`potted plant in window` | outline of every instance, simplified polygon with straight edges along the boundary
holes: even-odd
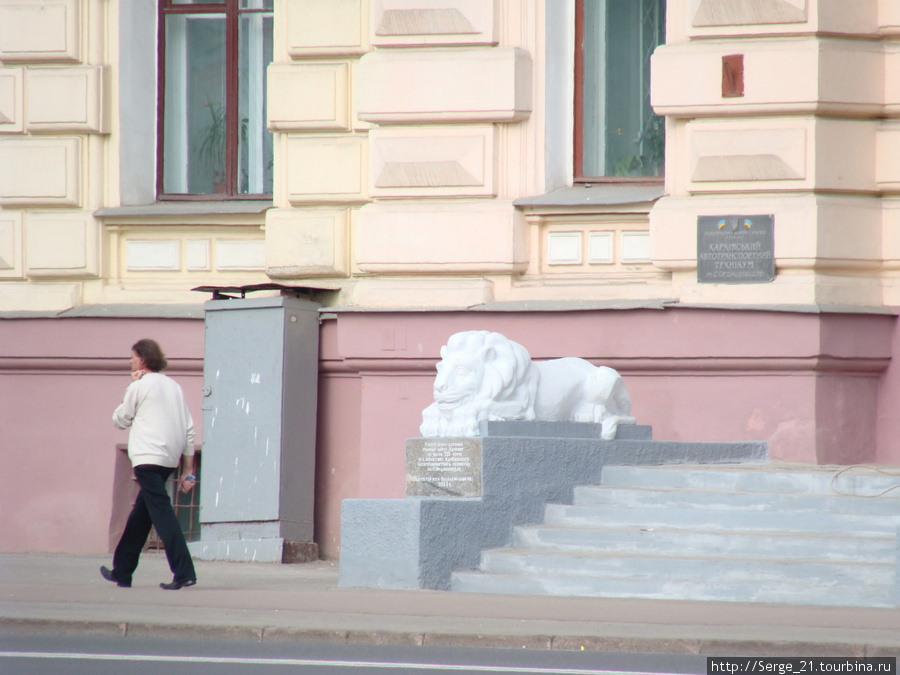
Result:
[[[211,117],[204,127],[200,137],[201,143],[198,151],[198,155],[201,161],[207,169],[208,175],[212,177],[214,192],[218,194],[224,193],[226,189],[225,163],[226,151],[226,127],[224,111],[221,105],[215,106],[208,100],[207,107]]]
[[[642,132],[636,140],[637,147],[642,148],[644,152],[640,155],[626,155],[618,158],[614,165],[614,176],[657,176],[662,175],[664,165],[665,145],[665,132],[664,119],[654,114],[647,122]]]

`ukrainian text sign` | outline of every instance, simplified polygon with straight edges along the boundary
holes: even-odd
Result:
[[[448,438],[430,439],[417,438],[407,440],[406,471],[406,496],[443,496],[474,497],[481,496],[481,440],[473,438]]]
[[[771,282],[775,277],[774,252],[774,215],[756,215],[752,216],[698,216],[697,263],[698,283],[760,283]]]

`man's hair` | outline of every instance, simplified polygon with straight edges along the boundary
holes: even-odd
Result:
[[[161,371],[166,368],[167,362],[164,354],[161,348],[157,342],[151,339],[141,339],[132,346],[132,350],[142,359],[145,365],[150,371],[157,372]]]

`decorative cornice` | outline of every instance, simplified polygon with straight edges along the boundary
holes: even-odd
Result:
[[[673,377],[715,373],[719,375],[757,375],[771,373],[794,373],[799,375],[832,373],[853,374],[861,376],[878,376],[886,370],[891,361],[890,357],[878,358],[861,357],[847,358],[818,355],[801,357],[756,357],[748,356],[726,357],[658,357],[587,359],[596,365],[603,365],[617,370],[625,376],[638,377],[664,374]],[[400,376],[427,371],[434,372],[439,359],[403,359],[348,358],[340,360],[332,359],[319,361],[320,374],[335,375],[363,375],[376,372],[379,376]]]
[[[113,359],[105,358],[57,357],[0,357],[0,372],[15,373],[49,373],[53,372],[68,374],[94,374],[119,373],[124,377],[128,375],[129,369],[127,361],[121,357]],[[194,376],[203,372],[203,359],[169,359],[165,373],[169,375],[183,375]]]

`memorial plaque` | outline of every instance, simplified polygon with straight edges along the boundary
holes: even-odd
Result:
[[[697,274],[699,283],[727,283],[734,284],[771,282],[775,277],[774,250],[774,215],[757,215],[753,216],[699,216],[697,230]]]
[[[417,496],[480,497],[482,489],[482,448],[480,439],[470,438],[417,438],[407,440],[406,451],[406,496]]]

